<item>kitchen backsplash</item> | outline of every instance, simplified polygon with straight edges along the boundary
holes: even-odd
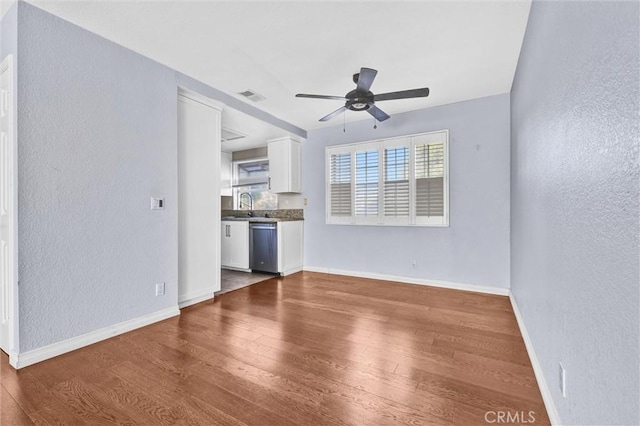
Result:
[[[303,209],[280,209],[276,210],[253,210],[254,216],[263,216],[267,215],[272,218],[279,218],[293,220],[303,220]],[[222,210],[221,215],[223,217],[227,217],[231,216],[236,217],[247,217],[249,212],[246,210]]]

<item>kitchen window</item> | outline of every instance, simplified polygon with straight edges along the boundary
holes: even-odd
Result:
[[[334,224],[408,226],[448,226],[448,131],[440,131],[346,145],[326,147],[327,180],[327,223]]]
[[[244,161],[237,161],[233,163],[233,205],[235,210],[276,210],[278,201],[277,194],[272,193],[269,189],[268,181],[269,173],[269,162],[267,158]]]

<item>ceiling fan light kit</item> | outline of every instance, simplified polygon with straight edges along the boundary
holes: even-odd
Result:
[[[345,105],[323,117],[318,121],[327,121],[344,112],[348,109],[352,111],[366,111],[377,120],[381,122],[387,120],[390,116],[374,105],[376,101],[380,101],[426,97],[429,95],[429,88],[423,88],[392,92],[376,95],[370,91],[371,86],[377,74],[377,70],[363,67],[360,72],[353,75],[353,81],[357,85],[355,89],[347,93],[344,97],[324,95],[300,94],[296,94],[296,97],[317,99],[338,100],[344,101]]]

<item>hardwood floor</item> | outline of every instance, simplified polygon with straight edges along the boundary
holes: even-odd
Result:
[[[550,424],[508,297],[305,272],[282,278],[274,278],[184,309],[181,315],[15,372],[3,353],[1,361],[1,424],[117,424],[274,425],[459,425],[488,424],[485,417],[494,424],[499,412],[507,412],[524,423],[543,425]]]

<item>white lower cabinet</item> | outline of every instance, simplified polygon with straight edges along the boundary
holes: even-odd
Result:
[[[221,263],[222,267],[241,270],[249,270],[249,221],[221,221]],[[288,275],[303,270],[303,221],[278,221],[277,226],[277,242],[278,272],[283,275]]]
[[[222,221],[221,230],[221,266],[225,267],[245,270],[249,268],[249,222],[245,221]]]
[[[288,275],[303,270],[303,221],[282,221],[277,224],[278,248],[278,271],[283,275]]]

